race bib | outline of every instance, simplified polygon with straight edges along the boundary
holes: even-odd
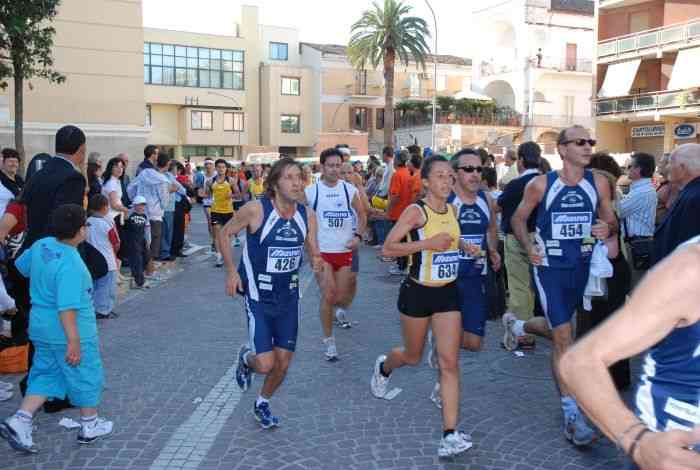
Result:
[[[323,216],[324,222],[328,228],[335,229],[343,228],[345,221],[350,218],[350,213],[347,211],[324,211]]]
[[[552,212],[552,238],[559,240],[570,240],[587,238],[591,236],[592,220],[592,212]]]
[[[431,281],[436,281],[447,282],[455,280],[458,274],[459,258],[459,251],[449,251],[447,252],[433,253],[431,267]]]
[[[461,235],[460,238],[466,243],[477,246],[481,248],[484,239],[484,235]],[[481,257],[475,257],[464,251],[460,249],[459,254],[461,259],[470,260],[483,258]]]
[[[269,273],[285,273],[297,270],[300,264],[302,255],[302,251],[301,247],[268,247],[267,265],[266,270]]]

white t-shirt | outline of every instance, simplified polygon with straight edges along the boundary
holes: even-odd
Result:
[[[107,263],[109,271],[115,271],[117,268],[114,250],[109,238],[109,232],[115,227],[112,219],[99,216],[92,216],[87,219],[88,225],[87,242],[94,246],[104,257]]]
[[[110,202],[110,207],[108,217],[112,220],[121,213],[113,209],[111,203],[110,195],[112,192],[116,192],[117,198],[120,202],[122,197],[122,188],[121,183],[119,179],[115,177],[111,177],[102,187],[102,194],[107,197]]]
[[[14,194],[8,189],[4,185],[0,184],[0,218],[3,215],[8,204],[11,200],[15,198]]]
[[[352,202],[358,190],[352,185],[341,180],[333,187],[327,185],[320,179],[317,183],[306,188],[305,192],[308,205],[316,211],[318,228],[317,235],[320,251],[324,253],[346,253],[350,251],[345,245],[353,238],[355,231],[353,227],[353,222],[355,215]]]

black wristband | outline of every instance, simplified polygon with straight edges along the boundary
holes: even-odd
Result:
[[[353,235],[354,237],[358,237],[361,241],[362,240],[362,236],[358,233],[354,233]]]
[[[635,437],[629,449],[628,455],[634,462],[634,454],[641,440],[641,439],[646,433],[651,432],[649,428],[645,428],[640,431]]]

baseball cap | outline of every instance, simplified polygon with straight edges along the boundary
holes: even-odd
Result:
[[[144,196],[139,195],[134,198],[132,202],[132,206],[134,206],[142,204],[146,204],[146,200]]]

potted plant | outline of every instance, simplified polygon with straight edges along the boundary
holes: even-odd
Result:
[[[453,97],[449,96],[439,96],[435,99],[440,110],[440,117],[439,122],[443,123],[447,123],[449,119],[449,115],[452,110],[454,106],[456,101]]]

